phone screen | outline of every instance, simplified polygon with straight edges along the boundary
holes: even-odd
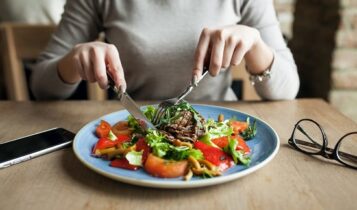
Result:
[[[73,140],[75,134],[69,131],[62,128],[53,129],[38,133],[11,141],[1,144],[0,145],[0,163],[16,159],[17,158],[32,154],[41,151],[51,148],[55,147],[62,144],[69,143]]]

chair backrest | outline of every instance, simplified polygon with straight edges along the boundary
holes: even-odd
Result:
[[[56,27],[55,25],[39,25],[16,23],[2,23],[0,26],[1,39],[0,37],[1,47],[1,52],[3,59],[3,69],[4,73],[7,96],[9,100],[24,101],[29,100],[29,92],[25,73],[23,64],[23,60],[35,60],[45,48]],[[98,85],[92,85],[87,85],[88,93],[88,98],[92,100],[104,100],[107,98],[105,93],[99,89]]]
[[[47,44],[56,26],[48,25],[30,25],[26,24],[4,23],[0,25],[2,41],[3,68],[5,79],[6,91],[9,99],[11,100],[24,101],[29,100],[29,94],[27,86],[26,77],[22,61],[26,59],[36,59],[37,57]]]

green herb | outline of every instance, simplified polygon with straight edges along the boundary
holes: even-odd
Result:
[[[253,125],[250,124],[250,120],[248,116],[247,120],[248,126],[246,130],[245,130],[240,134],[244,140],[249,140],[255,137],[257,133],[256,119],[253,124]]]
[[[176,120],[181,117],[181,112],[184,111],[189,111],[191,112],[196,123],[199,128],[203,128],[203,126],[201,122],[202,117],[199,114],[188,102],[184,101],[176,105],[168,107],[163,115],[159,120],[159,122],[154,126],[159,127],[169,124],[170,124]]]
[[[145,112],[144,110],[144,114],[148,119],[148,120],[152,121],[152,119],[153,119],[155,115],[157,110],[156,110],[154,106],[147,106]]]
[[[143,130],[136,119],[131,115],[129,115],[128,118],[128,125],[132,130],[133,128],[133,132],[135,133],[139,133],[142,134],[143,132]]]

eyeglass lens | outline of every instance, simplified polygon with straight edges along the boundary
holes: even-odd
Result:
[[[313,154],[320,152],[322,148],[323,142],[323,134],[319,126],[315,123],[311,121],[305,120],[301,121],[300,121],[295,130],[294,135],[295,142],[297,147],[302,150],[308,153]]]
[[[351,166],[356,167],[357,167],[357,133],[353,133],[348,135],[343,138],[338,149],[337,155],[338,155],[341,161]]]

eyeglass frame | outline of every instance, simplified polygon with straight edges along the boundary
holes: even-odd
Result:
[[[331,159],[335,160],[341,163],[350,168],[357,169],[357,167],[355,166],[349,165],[349,164],[342,161],[340,156],[338,152],[339,149],[343,140],[346,137],[353,134],[357,134],[357,131],[347,133],[340,138],[333,149],[328,147],[328,141],[326,133],[320,125],[320,124],[313,120],[308,118],[304,118],[304,119],[299,120],[295,125],[292,133],[290,138],[288,140],[288,144],[293,147],[297,150],[305,154],[312,155],[320,155],[324,157],[324,158]],[[300,140],[294,138],[295,132],[302,121],[309,121],[315,124],[320,130],[322,134],[323,140],[320,151],[316,152],[310,152],[303,150],[297,146],[296,140]],[[302,128],[302,131],[306,136],[308,138],[312,141],[316,143],[310,136],[305,133]],[[344,153],[344,155],[349,155],[351,154]],[[307,142],[305,142],[309,144],[311,143]],[[342,153],[344,152],[339,152]]]

